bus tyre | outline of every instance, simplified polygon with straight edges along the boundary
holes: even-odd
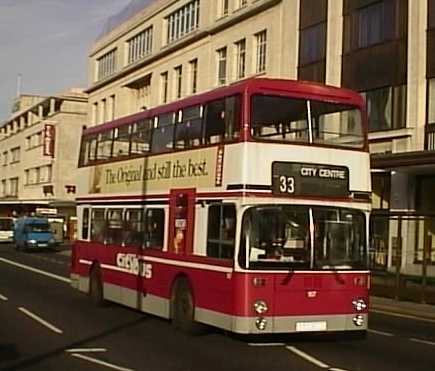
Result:
[[[186,279],[182,278],[177,281],[175,287],[175,291],[173,296],[172,311],[172,322],[176,329],[191,335],[199,335],[205,333],[205,326],[194,321],[194,315],[195,309],[193,295],[189,284]]]
[[[103,285],[102,286],[101,274],[100,269],[98,265],[95,265],[92,269],[90,275],[89,291],[89,295],[93,303],[97,306],[103,306],[104,304]]]

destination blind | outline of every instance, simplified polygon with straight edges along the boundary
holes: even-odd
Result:
[[[274,194],[294,196],[308,196],[331,197],[347,197],[349,194],[349,171],[347,167],[330,165],[301,163],[291,162],[274,162],[272,165],[272,191]]]

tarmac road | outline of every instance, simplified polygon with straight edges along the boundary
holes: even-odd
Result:
[[[435,370],[435,318],[423,314],[432,309],[429,305],[419,312],[418,306],[406,305],[408,312],[401,311],[399,304],[379,299],[374,299],[374,311],[370,317],[368,340],[355,341],[316,336],[306,337],[285,336],[269,338],[250,338],[231,336],[217,330],[201,337],[190,337],[174,330],[170,322],[113,304],[100,308],[94,307],[85,295],[72,289],[69,284],[69,257],[67,252],[50,252],[30,253],[16,252],[11,245],[0,245],[0,370],[142,370],[146,371],[241,370],[306,371],[310,370],[353,371],[398,371],[402,370],[431,371]]]

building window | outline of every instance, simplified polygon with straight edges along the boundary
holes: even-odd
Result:
[[[101,117],[100,122],[102,123],[106,122],[107,116],[107,108],[106,99],[103,99],[101,102],[101,109],[100,114],[101,112]]]
[[[174,68],[175,76],[175,88],[176,98],[181,98],[182,96],[182,67],[181,65]]]
[[[236,45],[237,65],[236,72],[236,76],[239,80],[240,79],[245,77],[246,55],[246,40],[244,39],[239,41],[234,45]]]
[[[266,63],[267,41],[267,31],[265,30],[255,35],[256,45],[256,73],[266,72]]]
[[[94,102],[92,106],[92,121],[93,125],[99,124],[98,123],[99,118],[98,113],[98,102]]]
[[[2,160],[2,165],[5,166],[8,164],[8,151],[4,151],[3,153]]]
[[[113,49],[113,50],[107,53],[101,57],[97,59],[97,74],[98,80],[101,80],[115,73],[116,69],[116,49]]]
[[[109,98],[109,108],[108,115],[109,120],[114,120],[115,116],[115,95],[111,95]]]
[[[359,15],[359,30],[358,47],[361,48],[367,47],[381,42],[383,39],[383,19],[384,5],[382,2],[367,7],[360,10]]]
[[[168,72],[165,72],[161,74],[161,102],[163,103],[167,103],[168,99]]]
[[[225,47],[218,50],[217,49],[217,54],[218,76],[217,74],[218,81],[218,85],[221,85],[226,84],[227,78],[227,48]]]
[[[40,176],[40,181],[41,183],[50,182],[52,181],[52,165],[49,165],[41,167]]]
[[[246,6],[247,6],[248,1],[246,0],[238,0],[237,3],[238,9],[242,8]]]
[[[11,178],[10,181],[10,190],[9,195],[13,197],[17,197],[18,195],[18,179],[17,177],[15,178]]]
[[[228,15],[229,11],[229,0],[220,0],[219,2],[218,15],[219,17],[223,17]]]
[[[195,0],[188,3],[182,7],[172,13],[166,18],[167,28],[167,43],[169,44],[179,39],[185,35],[193,31],[199,27],[199,20],[200,0]]]
[[[16,147],[12,149],[11,150],[11,164],[14,163],[16,163],[20,161],[20,147]]]
[[[372,132],[386,130],[399,129],[406,126],[406,85],[402,85],[395,87],[386,87],[362,93],[366,100],[369,125],[369,131]]]
[[[1,187],[2,185],[1,189],[2,195],[4,198],[7,194],[6,180],[2,180]]]
[[[27,150],[43,145],[43,138],[42,131],[41,131],[26,137],[26,143],[25,145]]]
[[[130,83],[127,87],[131,89],[133,107],[132,108],[134,112],[142,111],[149,108],[151,104],[151,84],[152,74],[150,73]]]
[[[153,30],[152,26],[151,26],[129,40],[127,41],[128,45],[128,64],[134,63],[136,61],[152,53],[152,46]]]
[[[305,65],[323,60],[325,57],[326,29],[326,23],[323,22],[314,26],[309,27],[301,30],[300,35],[300,56],[299,65]]]
[[[189,61],[190,77],[190,93],[194,94],[197,92],[198,76],[198,60],[196,59]]]
[[[344,35],[344,47],[346,52],[368,47],[393,39],[398,36],[399,28],[399,20],[397,14],[397,1],[379,1],[371,5],[364,7],[358,9],[346,17]]]

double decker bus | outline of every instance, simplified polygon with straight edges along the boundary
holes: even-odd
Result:
[[[316,332],[347,332],[363,336],[367,328],[369,276],[368,265],[368,220],[370,208],[370,178],[366,115],[362,98],[356,92],[312,83],[278,79],[254,78],[86,129],[82,136],[79,160],[78,239],[73,246],[71,278],[73,287],[89,294],[96,303],[108,300],[171,320],[176,327],[192,333],[205,324],[242,334]]]

